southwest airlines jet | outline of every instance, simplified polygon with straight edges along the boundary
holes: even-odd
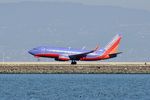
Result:
[[[95,49],[91,50],[78,49],[66,48],[60,48],[45,46],[41,46],[39,47],[31,49],[33,50],[28,51],[30,54],[38,58],[41,57],[53,58],[57,61],[67,61],[71,60],[71,64],[77,64],[76,60],[77,61],[92,61],[103,60],[112,58],[117,57],[118,54],[123,53],[117,51],[122,37],[120,34],[117,34],[110,43],[107,44],[105,48],[99,48],[98,45]]]

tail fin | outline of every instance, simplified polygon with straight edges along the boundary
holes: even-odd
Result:
[[[119,46],[119,44],[121,40],[122,36],[119,34],[117,34],[110,43],[108,43],[104,49],[105,49],[104,55],[111,54],[116,54]]]

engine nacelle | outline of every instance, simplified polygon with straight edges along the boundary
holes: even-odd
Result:
[[[69,61],[71,59],[67,56],[60,56],[57,58],[54,59],[57,61]]]

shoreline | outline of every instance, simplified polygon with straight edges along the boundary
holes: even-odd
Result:
[[[150,62],[114,62],[78,62],[78,64],[76,65],[71,65],[70,62],[0,62],[0,74],[150,74]]]

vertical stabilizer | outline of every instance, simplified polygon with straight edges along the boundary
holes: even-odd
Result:
[[[105,49],[104,55],[117,53],[118,48],[122,37],[120,34],[117,34],[112,40],[110,43],[108,43],[104,49]]]

